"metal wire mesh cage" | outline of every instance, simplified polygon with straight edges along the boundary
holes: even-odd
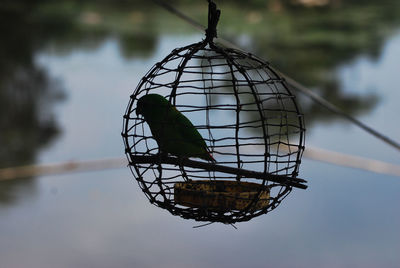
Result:
[[[293,95],[289,90],[284,80],[264,61],[248,53],[214,44],[213,39],[214,32],[201,42],[181,48],[175,49],[145,75],[131,96],[125,115],[122,134],[130,167],[135,178],[150,202],[179,216],[200,221],[231,223],[246,221],[256,216],[267,213],[277,207],[284,198],[289,194],[293,187],[306,188],[305,181],[297,177],[304,146],[304,122]],[[149,94],[157,94],[162,96],[193,124],[202,137],[215,162],[197,158],[183,157],[176,153],[164,152],[160,148],[159,140],[155,139],[154,131],[142,116],[137,115],[138,100]],[[175,141],[178,147],[180,141]]]

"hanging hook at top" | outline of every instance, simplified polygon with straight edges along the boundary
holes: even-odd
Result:
[[[208,19],[208,27],[206,30],[206,39],[205,41],[209,43],[212,43],[214,37],[217,37],[217,32],[216,28],[220,15],[221,11],[219,9],[218,10],[216,5],[212,0],[208,0],[209,4]]]

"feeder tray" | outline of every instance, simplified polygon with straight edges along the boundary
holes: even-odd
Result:
[[[265,208],[269,205],[270,192],[268,187],[264,187],[254,183],[235,181],[219,181],[199,180],[201,181],[196,181],[176,183],[174,186],[174,199],[177,204],[194,208],[206,208],[217,211],[221,211],[244,210],[248,208],[252,210],[259,210]]]
[[[296,102],[296,96],[291,93],[284,79],[270,67],[269,63],[251,54],[214,43],[216,28],[220,13],[213,2],[209,1],[208,27],[205,39],[200,42],[175,49],[161,61],[155,64],[141,80],[131,96],[125,114],[122,134],[130,169],[143,192],[151,203],[183,218],[203,221],[229,223],[242,222],[267,213],[276,208],[294,187],[303,189],[307,188],[306,181],[297,177],[304,148],[304,120]],[[185,157],[162,151],[149,126],[143,117],[137,114],[138,99],[149,94],[157,94],[163,96],[168,102],[188,119],[199,132],[216,161],[212,162],[193,157]],[[173,139],[165,135],[163,139],[180,144],[181,140]]]

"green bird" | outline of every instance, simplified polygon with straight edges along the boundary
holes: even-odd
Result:
[[[169,153],[176,156],[185,158],[194,157],[200,158],[208,161],[215,162],[215,160],[210,153],[205,141],[200,134],[187,117],[180,112],[166,99],[162,96],[157,94],[147,94],[138,100],[136,108],[136,115],[142,115],[149,126],[153,136],[157,143],[161,152],[165,153]]]

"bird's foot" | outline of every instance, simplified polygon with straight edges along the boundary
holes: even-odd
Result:
[[[184,168],[183,162],[185,162],[183,161],[187,159],[188,158],[180,157],[179,158],[179,168],[185,181],[192,181],[188,176]]]

